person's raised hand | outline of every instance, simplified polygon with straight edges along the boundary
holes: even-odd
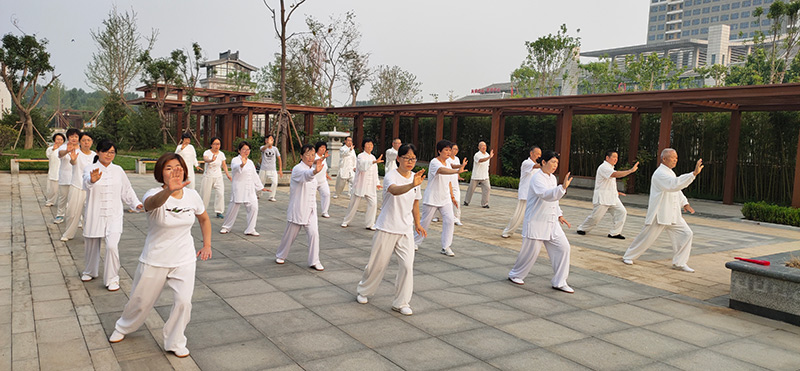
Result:
[[[464,172],[468,170],[466,170],[466,166],[468,162],[468,160],[466,159],[464,159],[463,163],[462,163],[460,168],[459,169],[459,174]]]
[[[634,172],[638,170],[639,162],[637,161],[631,169],[631,172]]]
[[[571,228],[571,224],[562,216],[559,216],[558,219],[558,221],[562,224],[566,225],[569,228]]]
[[[565,177],[564,180],[563,184],[562,184],[564,189],[567,189],[571,183],[573,179],[572,175],[571,177],[571,172],[568,172]]]
[[[704,166],[703,163],[702,159],[699,159],[696,164],[695,170],[694,170],[693,174],[696,176],[701,172]]]
[[[324,167],[325,163],[322,159],[319,159],[315,160],[315,169],[316,169],[315,173],[318,173],[322,171]]]
[[[384,162],[383,158],[383,154],[382,153],[376,161],[376,165],[378,163],[382,163]]]
[[[90,173],[90,182],[93,184],[100,180],[102,176],[102,173],[99,168],[94,168]]]
[[[77,160],[78,156],[78,151],[70,151],[69,154],[71,160],[73,161]]]
[[[415,173],[414,176],[413,184],[415,187],[421,184],[425,178],[424,173],[425,173],[425,169],[421,169],[421,170]]]
[[[181,189],[191,183],[190,181],[184,181],[184,171],[182,166],[178,166],[172,168],[169,172],[168,176],[165,180],[165,184],[170,192],[173,192]]]

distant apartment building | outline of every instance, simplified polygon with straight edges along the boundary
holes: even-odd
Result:
[[[11,94],[7,88],[5,84],[0,82],[0,118],[2,118],[6,112],[10,112],[12,108],[13,104]]]
[[[235,74],[244,74],[248,76],[253,72],[257,70],[257,68],[239,59],[239,51],[233,53],[229,50],[219,54],[219,59],[201,63],[200,67],[205,69],[206,77],[199,81],[201,87],[207,89],[230,90],[239,90],[252,91],[249,87],[236,86]]]
[[[650,0],[647,44],[669,41],[692,39],[708,39],[711,31],[711,27],[718,25],[726,25],[730,27],[729,40],[736,40],[752,38],[757,30],[767,32],[771,24],[769,20],[762,16],[761,22],[754,24],[757,20],[753,15],[753,11],[759,7],[764,8],[765,14],[773,0]]]

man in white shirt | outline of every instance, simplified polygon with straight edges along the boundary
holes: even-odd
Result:
[[[464,206],[468,206],[471,200],[476,187],[480,186],[482,191],[481,204],[482,208],[489,208],[489,196],[491,188],[489,178],[489,161],[494,155],[493,149],[490,153],[486,152],[487,146],[485,142],[481,141],[478,145],[479,151],[474,154],[474,163],[470,182],[464,202]]]
[[[632,243],[623,256],[623,262],[631,266],[634,260],[643,254],[665,229],[669,233],[674,253],[673,260],[673,269],[689,272],[695,271],[686,264],[690,255],[693,233],[681,215],[681,210],[694,214],[694,211],[681,191],[691,184],[704,167],[701,159],[697,160],[694,172],[684,174],[678,177],[673,170],[678,160],[677,152],[671,148],[665,148],[661,154],[662,163],[652,175],[648,209],[643,229]]]
[[[618,161],[618,152],[611,150],[606,152],[605,161],[597,168],[593,196],[593,211],[577,229],[577,234],[584,235],[595,227],[610,208],[613,219],[613,225],[607,237],[619,239],[626,239],[621,233],[627,216],[626,210],[618,196],[626,194],[617,191],[617,178],[625,177],[638,170],[638,162],[635,163],[633,167],[625,171],[615,171],[614,167]]]
[[[266,180],[270,179],[270,189],[269,187],[270,196],[269,201],[276,202],[276,197],[275,199],[279,178],[282,171],[282,160],[279,150],[273,146],[274,142],[274,136],[270,133],[265,139],[265,145],[260,147],[262,158],[259,173],[260,180],[263,186],[266,186]],[[258,194],[260,198],[261,193],[259,190]]]
[[[529,186],[532,175],[540,170],[541,166],[537,163],[537,159],[541,157],[542,151],[538,146],[533,146],[529,153],[529,157],[521,164],[520,179],[518,189],[518,202],[515,210],[508,225],[503,231],[501,237],[505,238],[509,238],[522,223],[524,216],[527,202]]]
[[[392,143],[392,147],[385,151],[385,169],[384,174],[388,174],[392,170],[396,169],[397,165],[396,161],[399,147],[402,145],[402,141],[398,138],[395,138]]]
[[[344,145],[340,149],[340,159],[338,173],[335,185],[335,191],[332,197],[335,199],[342,193],[346,182],[349,186],[350,197],[352,194],[353,185],[357,159],[352,138],[348,136],[345,139]]]

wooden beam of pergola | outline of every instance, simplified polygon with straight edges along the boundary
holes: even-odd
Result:
[[[708,100],[706,101],[681,101],[677,103],[679,103],[705,107],[715,108],[734,111],[739,109],[739,105],[737,104],[725,102]]]
[[[536,113],[553,114],[558,114],[563,113],[561,109],[554,108],[540,107],[516,107],[511,110],[515,111],[530,112]]]
[[[578,106],[584,108],[589,108],[619,112],[625,112],[632,113],[637,112],[637,108],[632,106],[621,105],[609,104],[599,104],[597,105],[584,105]]]

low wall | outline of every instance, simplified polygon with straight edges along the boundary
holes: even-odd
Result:
[[[595,177],[579,176],[573,176],[573,180],[570,186],[585,189],[594,189]],[[626,188],[627,182],[623,180],[617,180],[617,188],[619,192],[626,192]]]
[[[753,258],[772,262],[770,266],[766,266],[740,261],[727,262],[725,266],[731,270],[730,308],[739,310],[800,326],[800,269],[785,266],[785,262],[793,255],[800,256],[800,251],[795,251]]]

